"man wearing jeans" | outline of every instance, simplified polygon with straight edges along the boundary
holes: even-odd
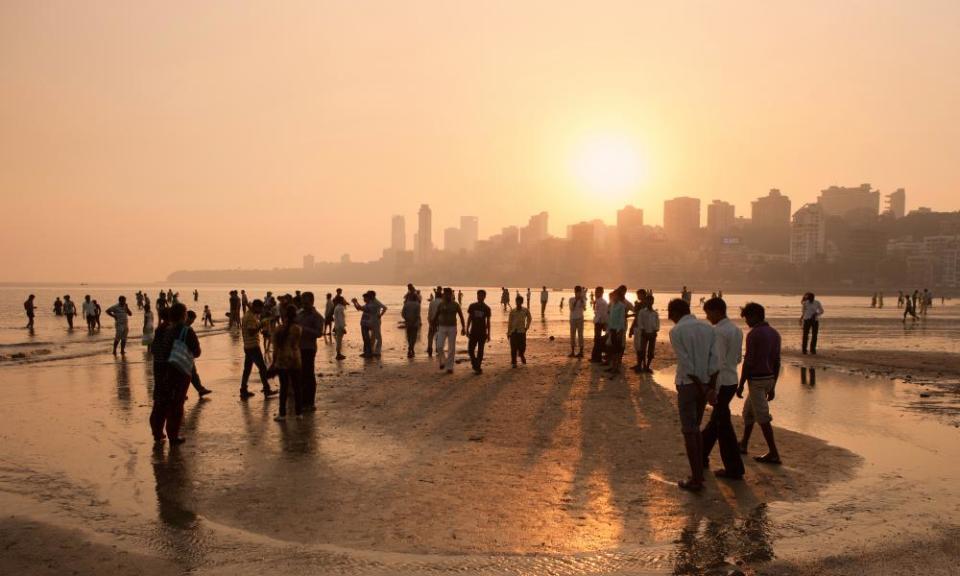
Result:
[[[715,471],[715,476],[736,480],[743,479],[744,468],[731,418],[730,405],[738,384],[738,367],[742,358],[742,349],[743,335],[740,329],[728,319],[726,302],[721,298],[715,297],[706,301],[703,308],[709,322],[714,326],[716,353],[720,363],[720,367],[717,379],[717,401],[713,408],[709,422],[702,431],[704,469],[708,469],[710,454],[715,443],[719,443],[720,454],[724,467]]]
[[[740,380],[736,392],[737,397],[742,397],[744,386],[748,385],[748,397],[744,404],[743,415],[745,427],[743,437],[740,445],[741,453],[747,453],[748,445],[754,423],[759,424],[768,447],[768,453],[754,458],[758,462],[772,464],[780,464],[781,460],[775,443],[769,404],[775,397],[775,387],[779,376],[781,360],[781,335],[765,321],[765,309],[758,303],[748,303],[742,310],[741,314],[750,328],[746,341],[746,350]]]
[[[267,369],[260,346],[259,338],[263,325],[260,317],[265,306],[261,300],[255,300],[242,319],[241,327],[244,349],[244,365],[241,382],[240,396],[241,400],[246,400],[255,394],[248,390],[248,382],[253,366],[257,367],[262,385],[262,392],[266,398],[277,394],[277,390],[271,390],[267,377]]]
[[[490,329],[491,309],[485,304],[486,290],[478,290],[477,295],[477,301],[468,307],[467,316],[468,350],[473,370],[477,374],[481,375],[485,344],[490,341]]]
[[[824,312],[823,307],[811,291],[803,295],[802,304],[802,314],[801,318],[802,334],[802,353],[807,354],[809,341],[809,350],[811,354],[816,355],[819,327],[819,319]]]
[[[457,329],[457,318],[459,317],[462,335],[466,335],[466,329],[464,317],[460,307],[453,297],[453,292],[451,288],[444,288],[442,292],[442,299],[437,308],[436,320],[437,324],[436,349],[439,361],[440,369],[452,375],[455,362]]]
[[[682,299],[673,299],[668,306],[668,317],[675,325],[669,336],[676,355],[677,362],[675,382],[678,395],[678,408],[688,461],[691,469],[691,478],[677,482],[680,488],[692,491],[699,491],[704,487],[703,468],[703,448],[700,427],[706,403],[715,400],[715,389],[719,368],[719,361],[715,349],[715,333],[711,326],[693,317],[690,313],[690,306]]]
[[[584,345],[584,315],[586,307],[586,302],[583,292],[583,287],[576,285],[574,296],[569,299],[570,344],[571,350],[569,357],[583,358]]]

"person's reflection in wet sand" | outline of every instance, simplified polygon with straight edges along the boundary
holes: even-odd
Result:
[[[122,410],[129,413],[131,409],[132,399],[130,384],[129,366],[125,358],[116,362],[116,382],[118,406]]]
[[[812,388],[816,386],[816,368],[801,367],[801,384],[804,386],[811,387]],[[809,372],[809,379],[808,376],[808,370]]]
[[[683,529],[679,537],[673,572],[674,575],[697,575],[715,573],[723,574],[736,567],[728,563],[733,562],[747,565],[766,562],[774,558],[766,504],[756,504],[743,518],[734,514],[717,517],[705,517],[694,514],[689,518],[687,527]]]

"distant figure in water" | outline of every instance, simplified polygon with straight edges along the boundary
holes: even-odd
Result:
[[[126,302],[125,296],[120,296],[117,303],[106,310],[107,315],[111,317],[115,320],[115,336],[113,344],[113,355],[117,356],[117,349],[119,343],[120,351],[121,355],[125,355],[125,349],[128,335],[129,325],[129,316],[132,316],[132,312]]]
[[[153,342],[155,331],[153,314],[150,305],[149,300],[140,299],[143,304],[144,319],[142,337],[142,344],[149,347]]]
[[[245,290],[241,290],[240,294],[241,302],[241,310],[242,314],[246,314],[246,313],[249,308],[249,301]]]
[[[505,312],[509,308],[510,296],[509,291],[506,287],[502,287],[501,292],[501,302],[502,308]]]
[[[77,309],[75,303],[71,299],[69,295],[64,295],[63,313],[67,320],[68,325],[68,329],[72,330],[74,326],[73,321],[77,313]]]
[[[229,294],[229,327],[241,327],[241,300],[238,295],[236,290],[231,290]]]
[[[209,305],[204,305],[203,315],[202,320],[204,327],[213,327],[215,324]]]
[[[871,299],[871,308],[876,308],[877,306],[878,301],[878,297],[876,292],[874,292]]]
[[[91,299],[90,295],[85,295],[83,304],[82,305],[82,312],[87,324],[89,334],[93,334],[96,327],[96,305]],[[165,305],[162,309],[166,309]],[[158,305],[158,311],[160,308]]]
[[[436,336],[438,328],[437,319],[437,312],[442,300],[441,296],[443,291],[442,287],[437,286],[434,291],[428,307],[428,324],[427,351],[428,357],[433,357],[434,346],[436,341]]]
[[[781,367],[781,335],[765,321],[765,309],[758,303],[748,303],[742,310],[741,315],[751,329],[746,338],[746,347],[740,379],[736,392],[737,397],[742,398],[744,386],[748,386],[748,395],[743,408],[744,432],[740,447],[741,453],[746,454],[753,426],[759,423],[768,447],[768,453],[754,458],[757,462],[771,464],[780,464],[781,460],[774,438],[769,403],[775,399],[775,390]]]
[[[333,295],[331,293],[327,293],[324,308],[324,335],[332,334],[332,330],[334,322],[334,313],[335,303],[333,299]]]
[[[34,329],[35,305],[35,295],[30,294],[27,299],[23,304],[27,320],[26,328],[31,331]]]
[[[820,302],[815,299],[815,295],[811,291],[804,294],[801,302],[802,310],[800,322],[802,329],[802,354],[806,355],[808,351],[808,342],[809,344],[809,353],[815,355],[817,352],[817,345],[819,329],[819,318],[823,315],[824,310]]]
[[[919,319],[915,308],[914,300],[908,294],[905,298],[905,303],[903,317],[902,321],[905,323],[908,315],[911,316],[913,321],[917,321]]]
[[[183,417],[183,407],[191,382],[193,360],[201,355],[201,350],[198,337],[190,327],[186,325],[187,311],[184,305],[178,303],[171,306],[167,312],[169,319],[169,325],[158,331],[152,350],[154,358],[154,406],[150,418],[150,424],[155,442],[162,443],[165,437],[163,431],[165,426],[171,446],[177,446],[186,440],[179,435]],[[173,355],[175,346],[179,350],[185,349],[190,359],[181,359],[179,354]]]
[[[199,293],[197,289],[194,289],[193,294],[194,303],[195,302],[197,302],[199,297]]]
[[[93,303],[95,315],[95,321],[96,329],[99,330],[101,329],[101,322],[102,308],[96,299],[94,298]]]
[[[343,339],[346,332],[346,320],[345,315],[347,302],[340,293],[333,300],[334,307],[333,310],[333,326],[332,330],[336,346],[336,355],[335,359],[339,362],[347,358],[343,353]]]
[[[459,290],[458,288],[457,297],[457,303],[462,306],[463,295],[462,290]]]
[[[545,320],[545,312],[549,298],[549,293],[546,287],[547,286],[543,286],[540,294],[541,314],[541,318]]]
[[[62,315],[63,304],[59,296],[57,296],[53,305],[53,311],[56,317]]]

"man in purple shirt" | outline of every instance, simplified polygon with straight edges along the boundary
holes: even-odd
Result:
[[[743,408],[744,432],[740,445],[741,453],[746,454],[750,436],[754,423],[759,424],[768,447],[768,453],[754,458],[759,463],[780,464],[781,460],[775,443],[769,404],[775,397],[775,388],[780,371],[781,357],[781,335],[765,321],[765,309],[761,304],[749,303],[742,308],[741,315],[751,329],[746,337],[746,351],[736,395],[742,399],[745,383],[748,387],[748,396]]]

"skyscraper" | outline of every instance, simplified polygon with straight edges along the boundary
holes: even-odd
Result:
[[[406,251],[406,245],[405,218],[401,215],[396,215],[392,217],[391,226],[391,250],[396,253]]]
[[[526,244],[534,244],[547,239],[549,237],[548,230],[548,212],[542,212],[529,218],[528,225],[520,231],[521,236],[520,241]]]
[[[461,239],[464,249],[468,251],[473,251],[478,240],[478,218],[474,216],[460,216],[460,225]]]
[[[465,248],[463,238],[462,230],[454,227],[449,227],[444,229],[444,242],[443,249],[447,252],[457,253],[461,251]]]
[[[868,182],[857,187],[846,187],[832,186],[821,191],[818,201],[826,216],[848,216],[854,214],[870,216],[875,216],[879,214],[880,202],[880,192],[873,190]]]
[[[906,214],[905,205],[905,188],[899,188],[891,193],[886,195],[885,200],[886,206],[885,213],[891,214],[895,218],[901,218]]]
[[[761,197],[753,201],[751,207],[751,219],[753,226],[765,228],[777,228],[786,230],[789,226],[791,221],[791,202],[789,198],[781,194],[780,189],[771,189],[766,197]]]
[[[679,197],[664,201],[664,232],[670,237],[677,239],[690,239],[696,235],[700,227],[700,202],[699,198],[683,197]]]
[[[735,223],[735,206],[727,202],[720,200],[715,200],[707,206],[707,229],[712,234],[723,234],[731,230]]]
[[[628,205],[617,211],[617,227],[622,232],[631,229],[642,227],[644,222],[644,211],[631,205]]]
[[[432,234],[432,212],[430,208],[427,204],[422,204],[418,213],[418,224],[417,243],[415,247],[416,258],[421,260],[429,257],[433,249]]]
[[[790,261],[794,264],[801,264],[809,262],[824,254],[826,241],[826,215],[821,205],[817,204],[807,204],[801,208],[794,214],[790,232]]]

